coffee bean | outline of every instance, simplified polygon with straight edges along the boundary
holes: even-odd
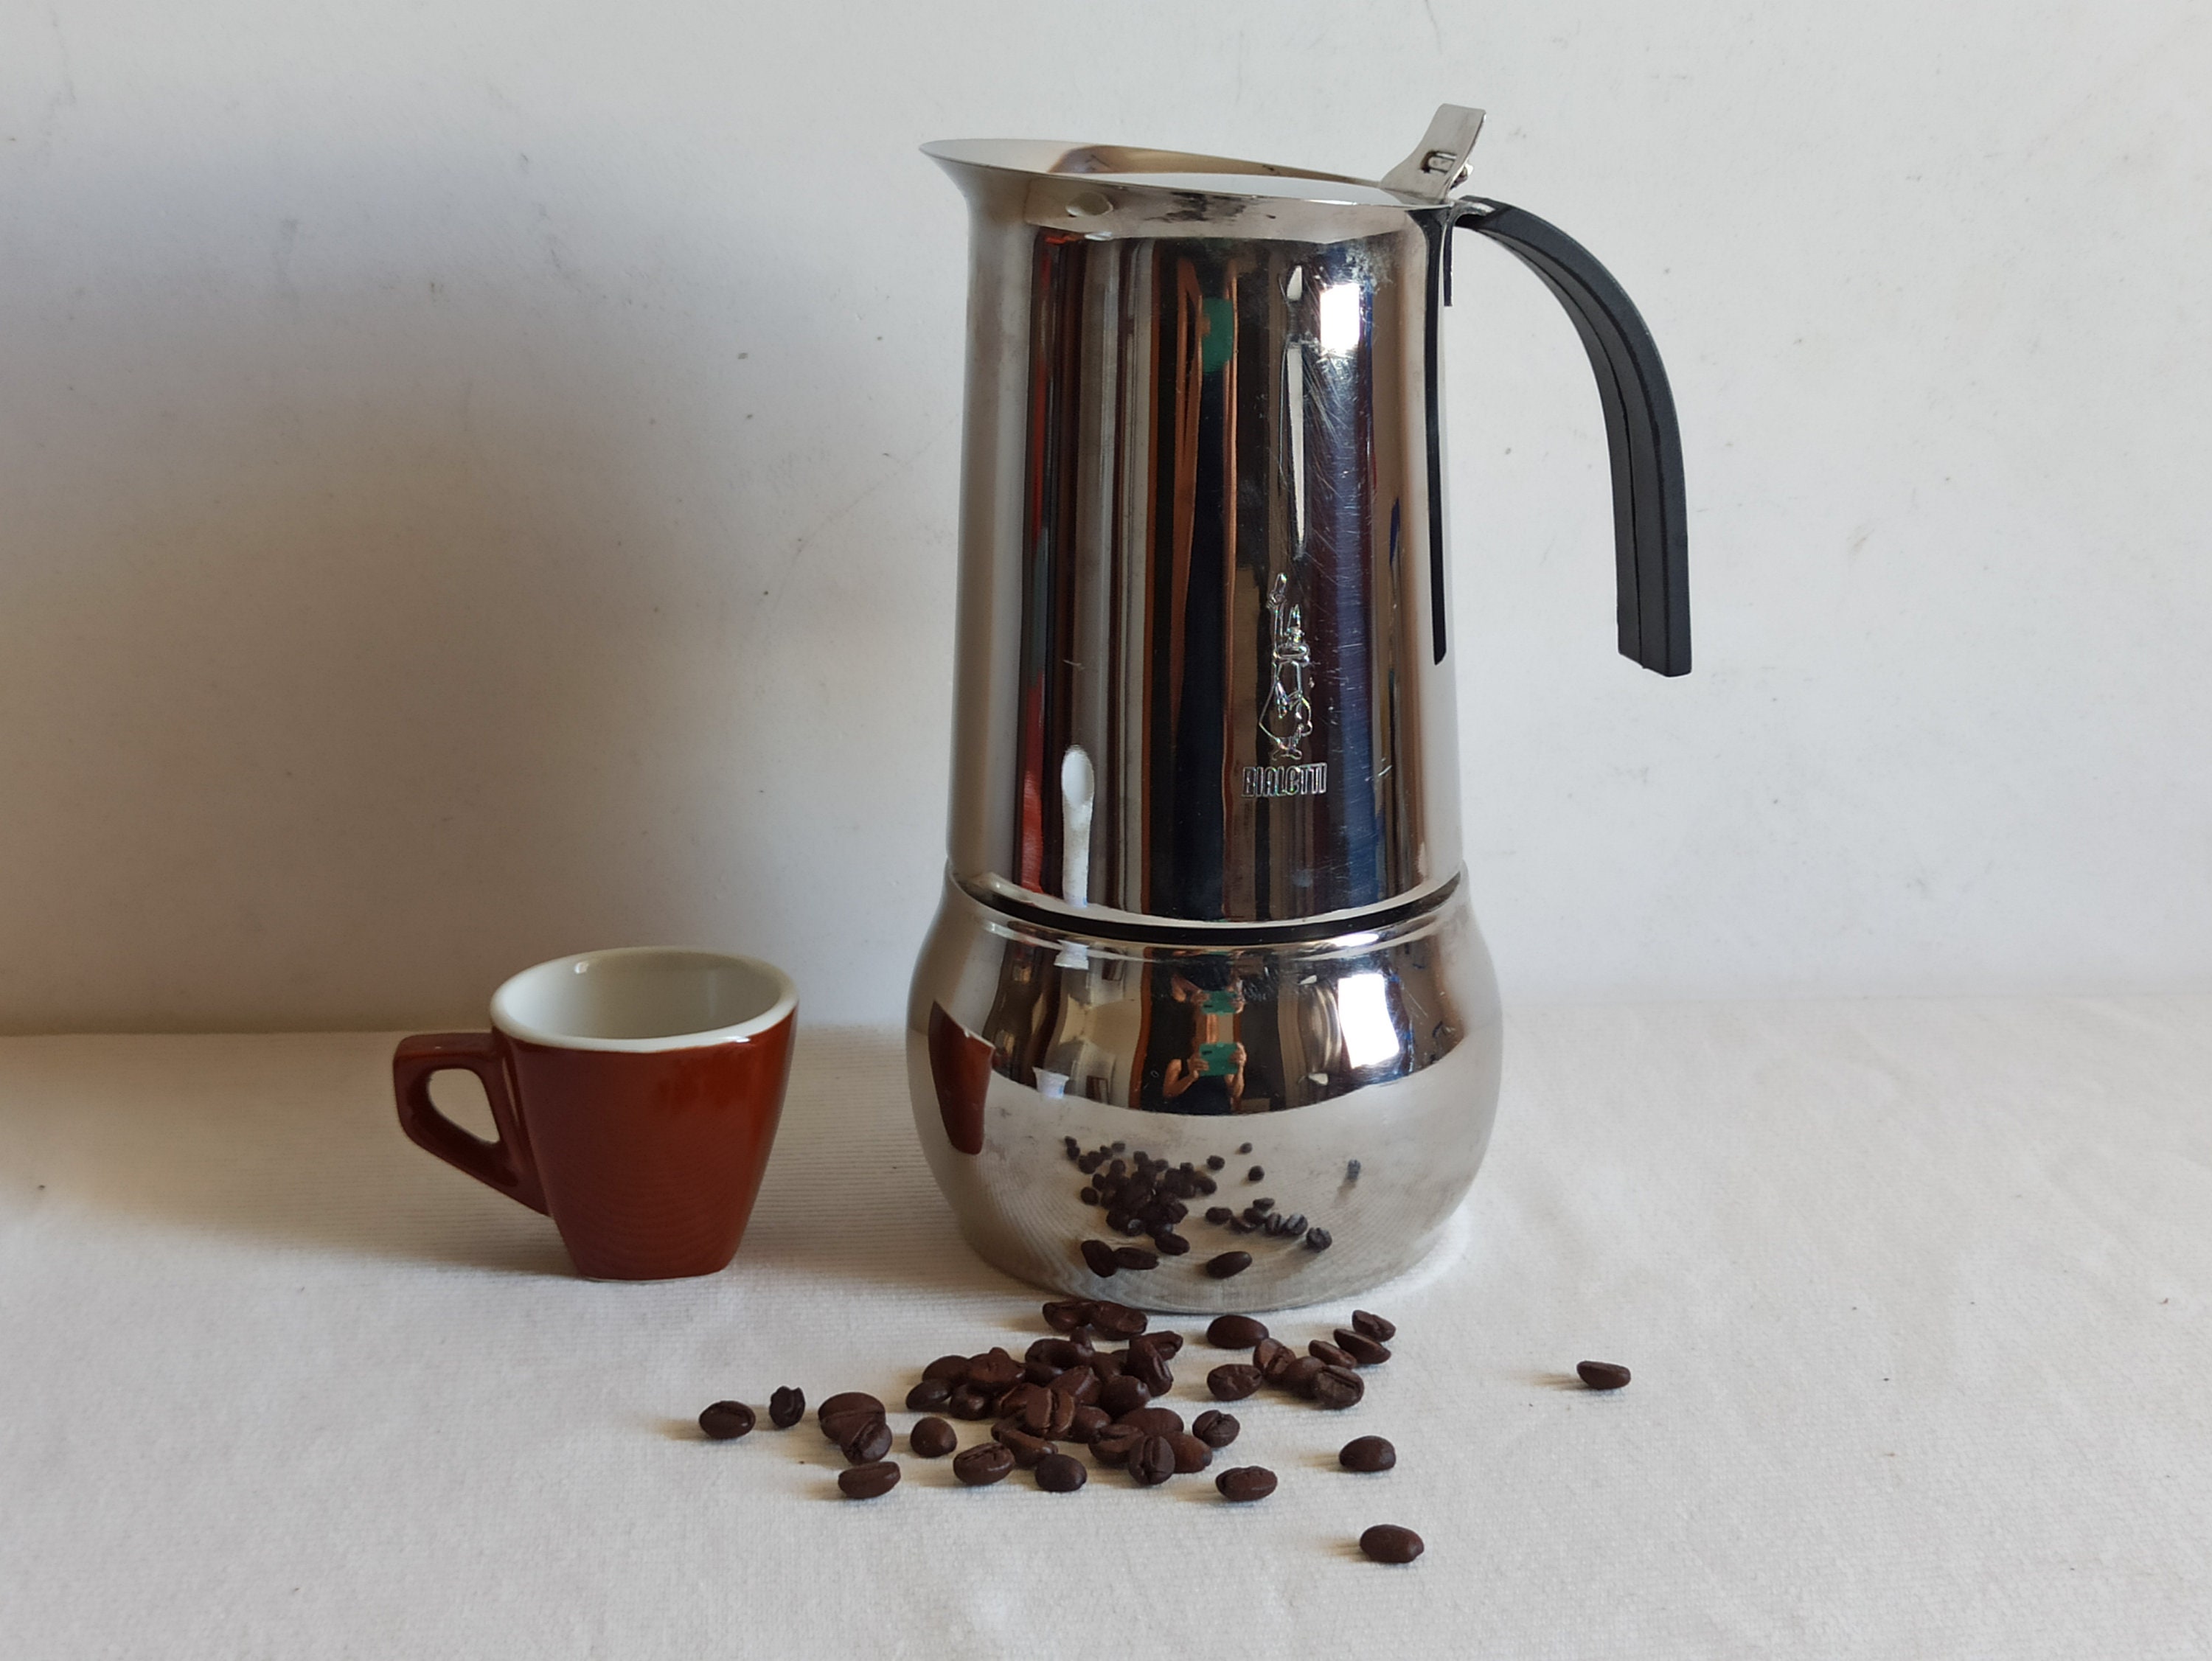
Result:
[[[865,1421],[855,1428],[840,1444],[841,1452],[849,1464],[856,1466],[871,1464],[883,1460],[893,1446],[893,1434],[885,1420],[876,1418]]]
[[[1024,1420],[1033,1403],[1039,1415],[1048,1414],[1049,1392],[1043,1385],[1024,1382],[1008,1390],[999,1399],[995,1411],[1002,1417],[1018,1421]]]
[[[1363,1473],[1376,1473],[1392,1469],[1396,1462],[1395,1446],[1384,1438],[1370,1435],[1355,1439],[1345,1445],[1339,1453],[1340,1464],[1347,1470]]]
[[[994,1410],[994,1397],[963,1383],[953,1390],[945,1406],[945,1411],[953,1418],[967,1421],[976,1421],[990,1416]]]
[[[1221,1155],[1209,1155],[1205,1162],[1207,1170],[1218,1171],[1224,1168],[1226,1161]]]
[[[1624,1387],[1632,1380],[1629,1368],[1616,1364],[1594,1361],[1583,1361],[1577,1364],[1577,1372],[1588,1388],[1597,1391],[1613,1391]]]
[[[905,1406],[911,1412],[933,1412],[945,1407],[950,1399],[952,1387],[944,1379],[923,1379],[909,1391],[905,1399]]]
[[[1263,1323],[1250,1316],[1240,1314],[1224,1314],[1214,1318],[1207,1329],[1206,1340],[1214,1347],[1225,1349],[1249,1349],[1268,1336],[1268,1330]]]
[[[1222,1253],[1208,1260],[1205,1266],[1206,1271],[1211,1277],[1225,1280],[1240,1274],[1250,1266],[1253,1259],[1249,1252],[1239,1250]]]
[[[1109,1351],[1097,1353],[1089,1365],[1094,1375],[1103,1385],[1122,1375],[1123,1351]]]
[[[1251,1201],[1248,1208],[1249,1213],[1264,1215],[1273,1209],[1274,1202],[1271,1197],[1259,1197]]]
[[[1243,1364],[1228,1364],[1213,1368],[1206,1376],[1208,1391],[1218,1401],[1242,1401],[1255,1393],[1264,1381],[1264,1375],[1257,1367]]]
[[[1269,1336],[1259,1340],[1253,1349],[1253,1364],[1260,1368],[1266,1380],[1271,1384],[1278,1382],[1283,1372],[1298,1358],[1288,1345]]]
[[[1081,1253],[1091,1273],[1103,1278],[1110,1277],[1118,1272],[1120,1265],[1115,1257],[1114,1247],[1107,1242],[1093,1239],[1082,1241],[1080,1247]]]
[[[1240,1155],[1249,1155],[1253,1150],[1253,1143],[1247,1142],[1239,1145],[1236,1151]]]
[[[1158,1331],[1146,1333],[1133,1340],[1129,1348],[1134,1349],[1141,1347],[1155,1351],[1164,1360],[1171,1360],[1179,1354],[1184,1346],[1184,1339],[1181,1334],[1170,1331]]]
[[[1153,1435],[1144,1438],[1129,1458],[1127,1468],[1137,1483],[1143,1487],[1158,1486],[1176,1473],[1176,1458],[1175,1446],[1167,1436]]]
[[[1217,1409],[1208,1409],[1198,1415],[1192,1423],[1191,1433],[1216,1450],[1225,1447],[1235,1440],[1241,1429],[1241,1423],[1234,1415]]]
[[[950,1385],[957,1385],[965,1380],[969,1359],[964,1355],[950,1355],[941,1356],[932,1361],[923,1371],[924,1379],[942,1380]]]
[[[1250,1466],[1226,1470],[1217,1477],[1216,1487],[1224,1499],[1232,1503],[1249,1503],[1265,1499],[1275,1491],[1278,1479],[1273,1471],[1264,1467]]]
[[[1132,1246],[1121,1246],[1115,1249],[1114,1255],[1117,1264],[1123,1269],[1139,1271],[1158,1268],[1158,1258],[1157,1252]]]
[[[1040,1337],[1030,1345],[1024,1355],[1025,1363],[1047,1368],[1054,1376],[1086,1361],[1092,1352],[1090,1347],[1064,1337]]]
[[[824,1401],[817,1409],[817,1422],[826,1439],[841,1445],[861,1423],[884,1417],[884,1406],[879,1399],[865,1392],[841,1392]]]
[[[1051,1388],[1056,1391],[1068,1396],[1076,1406],[1095,1403],[1100,1394],[1101,1384],[1093,1368],[1089,1364],[1071,1368],[1057,1376],[1052,1382]]]
[[[957,1435],[951,1426],[941,1418],[928,1416],[918,1420],[909,1434],[909,1443],[913,1452],[919,1457],[934,1459],[952,1452],[957,1446]]]
[[[1077,1191],[1079,1202],[1086,1205],[1095,1205],[1098,1203],[1099,1196],[1096,1189],[1087,1185]]]
[[[1156,1406],[1148,1406],[1135,1409],[1121,1416],[1116,1422],[1118,1426],[1137,1429],[1146,1434],[1170,1436],[1182,1433],[1185,1428],[1183,1419],[1174,1409]]]
[[[1311,1398],[1315,1381],[1328,1368],[1326,1363],[1312,1356],[1295,1357],[1277,1373],[1269,1376],[1268,1381],[1285,1391]]]
[[[898,1484],[902,1469],[895,1463],[885,1459],[857,1465],[839,1474],[838,1485],[847,1497],[858,1500],[874,1499],[888,1493]]]
[[[1168,1438],[1176,1452],[1177,1474],[1194,1474],[1206,1469],[1212,1462],[1212,1450],[1206,1442],[1191,1433],[1182,1433]]]
[[[1096,1432],[1090,1445],[1094,1457],[1103,1464],[1112,1466],[1124,1465],[1139,1446],[1146,1440],[1146,1433],[1135,1427],[1126,1427],[1116,1424],[1103,1428]]]
[[[1024,1427],[1050,1439],[1066,1434],[1073,1422],[1073,1415],[1077,1404],[1071,1396],[1057,1391],[1050,1391],[1042,1406],[1033,1406],[1024,1414]]]
[[[1101,1300],[1094,1302],[1089,1324],[1097,1331],[1109,1337],[1125,1339],[1144,1333],[1149,1324],[1148,1318],[1143,1312],[1119,1303]]]
[[[771,1395],[769,1411],[771,1424],[779,1430],[790,1428],[804,1418],[805,1401],[803,1391],[794,1387],[787,1386],[776,1389]]]
[[[1174,1375],[1166,1360],[1158,1349],[1133,1345],[1125,1364],[1124,1382],[1132,1377],[1141,1382],[1153,1397],[1168,1394],[1173,1387]]]
[[[967,1486],[987,1486],[1004,1480],[1015,1468],[1014,1453],[997,1442],[979,1444],[957,1454],[951,1465],[956,1480]]]
[[[1307,1231],[1304,1243],[1308,1249],[1315,1252],[1326,1251],[1333,1243],[1333,1237],[1327,1229],[1316,1226]]]
[[[1150,1400],[1152,1392],[1140,1379],[1126,1375],[1115,1378],[1102,1387],[1097,1404],[1117,1419],[1132,1410],[1140,1408]]]
[[[1379,1365],[1389,1361],[1392,1353],[1386,1346],[1369,1337],[1352,1329],[1337,1329],[1334,1335],[1337,1347],[1348,1354],[1355,1364],[1360,1366]]]
[[[1213,1206],[1206,1210],[1205,1218],[1209,1224],[1219,1226],[1228,1223],[1234,1214],[1230,1207],[1224,1206]]]
[[[1074,1409],[1066,1436],[1068,1440],[1086,1445],[1091,1443],[1097,1434],[1111,1424],[1111,1416],[1102,1408],[1093,1405],[1080,1405]]]
[[[1394,1323],[1378,1315],[1363,1310],[1354,1310],[1352,1318],[1352,1330],[1378,1342],[1387,1343],[1396,1337],[1397,1329]]]
[[[1356,1158],[1347,1161],[1345,1180],[1348,1184],[1358,1181],[1362,1169],[1362,1162]]]
[[[732,1440],[744,1436],[755,1428],[756,1417],[753,1409],[744,1403],[733,1401],[720,1401],[711,1404],[700,1414],[698,1422],[702,1431],[709,1439],[719,1440]]]
[[[1313,1379],[1310,1389],[1311,1398],[1325,1409],[1341,1410],[1355,1404],[1364,1397],[1364,1382],[1353,1370],[1331,1366]]]
[[[1017,1382],[1022,1376],[1022,1366],[1003,1348],[995,1347],[990,1351],[970,1357],[966,1381],[971,1386],[987,1391],[1001,1391]]]
[[[1033,1434],[1011,1422],[1002,1421],[994,1428],[993,1439],[1012,1452],[1016,1465],[1022,1469],[1033,1469],[1044,1458],[1059,1451],[1050,1440]]]
[[[1043,1319],[1054,1332],[1071,1333],[1079,1330],[1087,1324],[1091,1304],[1091,1300],[1065,1299],[1048,1301],[1042,1306]]]
[[[1409,1529],[1390,1525],[1379,1525],[1364,1531],[1358,1542],[1364,1554],[1376,1562],[1395,1565],[1410,1563],[1423,1554],[1425,1545],[1419,1536]]]
[[[1357,1365],[1352,1356],[1339,1346],[1323,1340],[1317,1339],[1309,1342],[1309,1354],[1328,1366],[1349,1370]]]
[[[1053,1493],[1071,1493],[1080,1489],[1087,1482],[1087,1471],[1081,1463],[1069,1455],[1055,1452],[1041,1459],[1035,1467],[1035,1480],[1038,1488]]]
[[[1255,1164],[1248,1172],[1247,1181],[1250,1183],[1258,1183],[1265,1179],[1265,1172],[1262,1167]]]
[[[1160,1232],[1153,1236],[1155,1247],[1164,1255],[1176,1257],[1188,1254],[1192,1248],[1187,1238],[1172,1232]]]

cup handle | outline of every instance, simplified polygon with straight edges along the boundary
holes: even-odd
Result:
[[[392,1056],[393,1082],[399,1123],[414,1143],[511,1198],[542,1213],[548,1209],[515,1104],[504,1054],[495,1033],[418,1034],[402,1040]],[[433,1075],[447,1070],[474,1072],[484,1089],[498,1134],[496,1141],[485,1142],[447,1118],[433,1104],[428,1088]]]

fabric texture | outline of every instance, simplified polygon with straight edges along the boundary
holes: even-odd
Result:
[[[1271,1500],[1229,1506],[1201,1476],[1145,1492],[1109,1470],[1073,1495],[1041,1493],[1025,1475],[973,1492],[904,1447],[902,1486],[867,1504],[837,1497],[838,1457],[813,1427],[769,1428],[771,1390],[872,1390],[894,1406],[933,1356],[1029,1342],[1042,1294],[985,1268],[960,1244],[912,1137],[896,1034],[803,1030],[784,1125],[745,1246],[720,1276],[640,1287],[575,1279],[550,1224],[407,1145],[388,1100],[389,1036],[57,1038],[0,1041],[0,1654],[72,1658],[1119,1656],[1138,1647],[1421,1656],[2199,1657],[2212,1652],[2212,997],[2115,1000],[1711,1004],[1520,1011],[1510,1018],[1504,1094],[1492,1158],[1440,1252],[1413,1276],[1353,1300],[1399,1323],[1395,1354],[1350,1412],[1255,1397],[1217,1467],[1261,1463],[1282,1478]],[[1418,1530],[1428,1552],[1408,1568],[1364,1561],[1355,1539],[1384,1521]],[[1171,1404],[1198,1411],[1212,1352],[1197,1320],[1167,1318],[1189,1337]],[[743,1441],[704,1442],[694,1415],[729,1396],[763,1410]],[[1335,1467],[1336,1448],[1370,1433],[1397,1444],[1396,1470],[1358,1477]],[[1298,1346],[1343,1322],[1350,1304],[1265,1318]],[[1635,1381],[1613,1396],[1578,1386],[1582,1359],[1626,1363]]]

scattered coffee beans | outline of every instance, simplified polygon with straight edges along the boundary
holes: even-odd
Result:
[[[1378,1342],[1386,1343],[1395,1337],[1397,1330],[1394,1324],[1382,1317],[1365,1311],[1354,1310],[1352,1318],[1352,1330]]]
[[[1379,1525],[1366,1530],[1359,1538],[1360,1548],[1365,1555],[1375,1561],[1389,1564],[1405,1564],[1412,1562],[1424,1552],[1425,1545],[1419,1536],[1411,1530],[1396,1525]]]
[[[1253,1260],[1250,1253],[1240,1250],[1221,1253],[1208,1260],[1205,1266],[1206,1274],[1216,1279],[1228,1279],[1240,1274],[1250,1266]]]
[[[1217,1477],[1216,1487],[1224,1499],[1232,1503],[1248,1503],[1264,1499],[1273,1493],[1277,1486],[1277,1477],[1273,1471],[1264,1467],[1251,1466],[1226,1470]]]
[[[951,1425],[943,1419],[927,1415],[917,1422],[910,1433],[909,1440],[911,1450],[918,1457],[933,1459],[941,1458],[954,1452],[957,1443],[957,1435]]]
[[[1085,1263],[1092,1273],[1103,1278],[1110,1277],[1118,1272],[1120,1266],[1114,1247],[1106,1242],[1093,1239],[1082,1241],[1080,1249]]]
[[[732,1440],[744,1436],[755,1428],[756,1416],[752,1409],[744,1403],[733,1401],[721,1401],[711,1404],[700,1414],[698,1421],[702,1430],[710,1439],[719,1440]]]
[[[1362,1473],[1376,1473],[1395,1468],[1395,1449],[1389,1440],[1378,1436],[1364,1436],[1348,1442],[1340,1451],[1339,1458],[1340,1465],[1347,1470]]]
[[[771,1395],[769,1411],[771,1424],[779,1430],[791,1428],[804,1417],[805,1401],[803,1391],[795,1387],[786,1386],[776,1389]]]
[[[1087,1471],[1081,1463],[1069,1455],[1054,1452],[1040,1459],[1035,1466],[1035,1481],[1040,1489],[1054,1493],[1071,1493],[1080,1489],[1087,1481]]]
[[[1347,1353],[1353,1364],[1360,1366],[1381,1365],[1391,1358],[1391,1351],[1381,1343],[1355,1330],[1338,1329],[1334,1334],[1335,1344],[1342,1351]]]
[[[1329,1366],[1314,1378],[1310,1388],[1311,1397],[1322,1408],[1337,1410],[1347,1409],[1359,1402],[1364,1396],[1364,1382],[1355,1371]]]
[[[1230,1364],[1216,1367],[1208,1373],[1206,1382],[1209,1391],[1218,1401],[1237,1401],[1244,1399],[1254,1394],[1264,1381],[1264,1376],[1258,1367],[1243,1364]]]
[[[840,1443],[841,1452],[850,1464],[856,1466],[870,1465],[883,1461],[893,1446],[893,1434],[884,1419],[876,1418],[862,1422]]]
[[[855,1466],[839,1474],[838,1485],[847,1497],[860,1500],[872,1499],[886,1494],[897,1485],[901,1476],[901,1468],[894,1462],[881,1460]]]
[[[1577,1364],[1577,1372],[1588,1388],[1597,1391],[1613,1391],[1624,1387],[1632,1380],[1629,1368],[1616,1364],[1586,1361]]]
[[[1015,1458],[1011,1451],[998,1442],[978,1444],[959,1453],[954,1458],[952,1468],[956,1479],[966,1486],[986,1486],[1003,1481],[1015,1469]]]
[[[1207,1330],[1207,1342],[1215,1347],[1226,1349],[1250,1349],[1268,1336],[1268,1330],[1263,1323],[1249,1316],[1239,1314],[1224,1314],[1215,1318]]]
[[[1217,1409],[1208,1409],[1198,1415],[1192,1423],[1191,1433],[1216,1450],[1224,1448],[1234,1442],[1241,1429],[1240,1422],[1233,1415]]]
[[[1148,1435],[1140,1441],[1128,1460],[1128,1470],[1139,1486],[1153,1487],[1164,1482],[1176,1472],[1176,1446],[1164,1435]]]

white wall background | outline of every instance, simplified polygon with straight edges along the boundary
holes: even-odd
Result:
[[[472,1021],[504,972],[562,949],[663,938],[735,944],[789,965],[816,1020],[892,1019],[937,891],[946,774],[963,215],[917,143],[981,134],[1133,141],[1379,172],[1447,99],[1492,111],[1473,182],[1583,239],[1636,295],[1669,359],[1687,446],[1698,670],[1666,683],[1613,656],[1607,475],[1595,394],[1565,316],[1504,255],[1469,241],[1449,343],[1458,626],[1473,884],[1510,998],[2179,987],[2212,981],[2212,12],[2188,3],[1349,0],[1100,5],[228,0],[3,3],[0,27],[0,1028],[393,1026]]]

